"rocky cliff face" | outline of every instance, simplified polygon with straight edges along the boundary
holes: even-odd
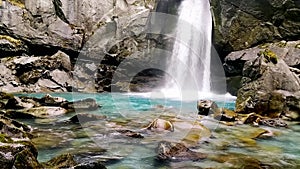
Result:
[[[224,56],[229,52],[240,50],[255,46],[267,42],[272,42],[280,40],[298,40],[300,37],[300,4],[298,0],[254,0],[250,1],[244,0],[212,0],[211,3],[214,16],[214,35],[215,45],[220,54]]]
[[[113,16],[119,17],[120,23],[119,27],[121,33],[125,25],[129,24],[139,17],[137,13],[150,10],[148,9],[153,7],[154,3],[150,2],[146,4],[141,0],[128,0],[130,1],[118,0],[116,2],[109,0],[98,1],[94,0],[92,1],[46,0],[37,0],[39,1],[23,0],[20,1],[12,0],[2,1],[0,13],[1,18],[0,31],[2,43],[4,43],[7,48],[1,48],[2,51],[15,53],[19,54],[24,52],[29,53],[46,53],[47,48],[56,49],[70,50],[76,52],[80,51],[83,45],[94,32],[101,27],[107,26],[112,20]],[[35,46],[40,48],[34,48]]]
[[[13,0],[1,1],[0,16],[1,16],[0,29],[0,57],[3,58],[1,62],[1,81],[1,90],[8,92],[23,92],[70,91],[72,88],[81,91],[95,92],[100,91],[109,90],[109,83],[106,88],[102,81],[110,82],[112,71],[107,71],[106,74],[96,73],[102,70],[99,60],[103,59],[105,69],[112,70],[126,57],[142,50],[147,42],[143,33],[150,12],[155,6],[156,1],[130,0],[119,0],[113,1],[109,0],[97,1],[41,0],[36,1],[26,0],[17,1]],[[89,54],[85,56],[85,49],[91,50],[91,43],[97,46],[96,51],[96,55]],[[63,64],[67,65],[68,69],[58,66]]]

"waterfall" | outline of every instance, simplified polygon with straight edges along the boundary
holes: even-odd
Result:
[[[172,55],[167,62],[167,72],[169,76],[165,78],[165,83],[163,89],[164,93],[179,92],[182,94],[185,92],[198,93],[196,92],[206,93],[210,93],[210,80],[211,58],[211,42],[212,20],[209,0],[183,0],[179,8],[179,19],[176,26],[175,35],[176,39],[173,48]]]

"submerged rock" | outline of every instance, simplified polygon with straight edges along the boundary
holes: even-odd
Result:
[[[211,159],[220,163],[227,164],[229,164],[230,168],[240,168],[259,169],[263,169],[263,164],[257,159],[250,156],[245,155],[241,154],[234,153],[230,153],[230,154],[216,156],[210,157]]]
[[[202,124],[198,122],[194,122],[193,125],[186,134],[182,140],[182,143],[186,145],[187,146],[194,146],[199,144],[199,142],[203,140],[211,137],[211,131],[206,127]]]
[[[82,163],[75,166],[74,165],[74,169],[106,169],[106,167],[100,162],[85,162],[87,163]]]
[[[145,137],[141,134],[130,130],[118,130],[118,132],[128,137],[137,138],[143,138]]]
[[[201,160],[207,158],[207,155],[202,153],[192,151],[183,144],[181,143],[162,142],[160,142],[158,148],[158,153],[157,158],[158,160],[169,161],[173,161],[177,162],[182,161],[196,161]]]
[[[91,111],[96,110],[101,106],[97,104],[96,100],[91,98],[86,98],[88,99],[84,99],[72,102],[67,102],[62,105],[62,107],[63,107],[71,111]]]
[[[89,122],[94,121],[102,120],[106,118],[106,116],[97,115],[85,113],[81,113],[77,114],[70,118],[69,121],[71,121],[73,123],[85,123]]]
[[[70,112],[81,111],[91,111],[96,110],[100,107],[94,99],[90,98],[70,102],[65,99],[61,97],[54,97],[48,94],[41,98],[37,98],[22,96],[19,97],[2,93],[2,100],[0,101],[0,105],[3,109],[7,109],[1,113],[4,114],[8,117],[13,118],[23,118],[27,119],[38,118],[48,118],[63,115]],[[79,116],[81,117],[83,122],[100,119],[103,119],[104,117],[94,115],[80,114]],[[76,122],[75,117],[72,118],[73,122]]]

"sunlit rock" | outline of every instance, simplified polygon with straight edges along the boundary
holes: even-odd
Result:
[[[232,110],[230,110],[225,108],[221,108],[219,112],[215,113],[214,116],[215,119],[220,121],[233,122],[236,120],[237,116],[237,114]]]
[[[167,130],[172,132],[174,131],[174,127],[172,123],[172,122],[166,120],[160,119],[155,119],[154,121],[149,124],[146,128],[146,129],[153,130]]]

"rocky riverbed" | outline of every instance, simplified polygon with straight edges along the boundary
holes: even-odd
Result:
[[[137,166],[149,168],[163,167],[172,168],[179,166],[187,168],[193,168],[201,166],[205,168],[222,168],[226,167],[239,168],[243,167],[260,168],[281,168],[285,167],[294,168],[300,167],[297,155],[298,134],[299,124],[278,118],[267,117],[254,113],[248,114],[241,114],[233,110],[234,106],[234,100],[225,107],[218,107],[223,101],[214,102],[209,100],[200,100],[197,105],[192,101],[183,105],[184,107],[178,107],[178,101],[169,100],[165,105],[155,105],[163,102],[159,99],[150,99],[131,95],[129,103],[136,106],[130,107],[127,103],[128,96],[120,94],[114,96],[101,94],[57,94],[53,96],[45,94],[25,95],[14,96],[2,93],[2,109],[1,122],[3,123],[1,141],[2,156],[1,161],[6,168],[25,168],[105,168],[132,167]],[[18,100],[18,109],[10,107],[11,102]],[[269,157],[275,152],[277,156]]]

